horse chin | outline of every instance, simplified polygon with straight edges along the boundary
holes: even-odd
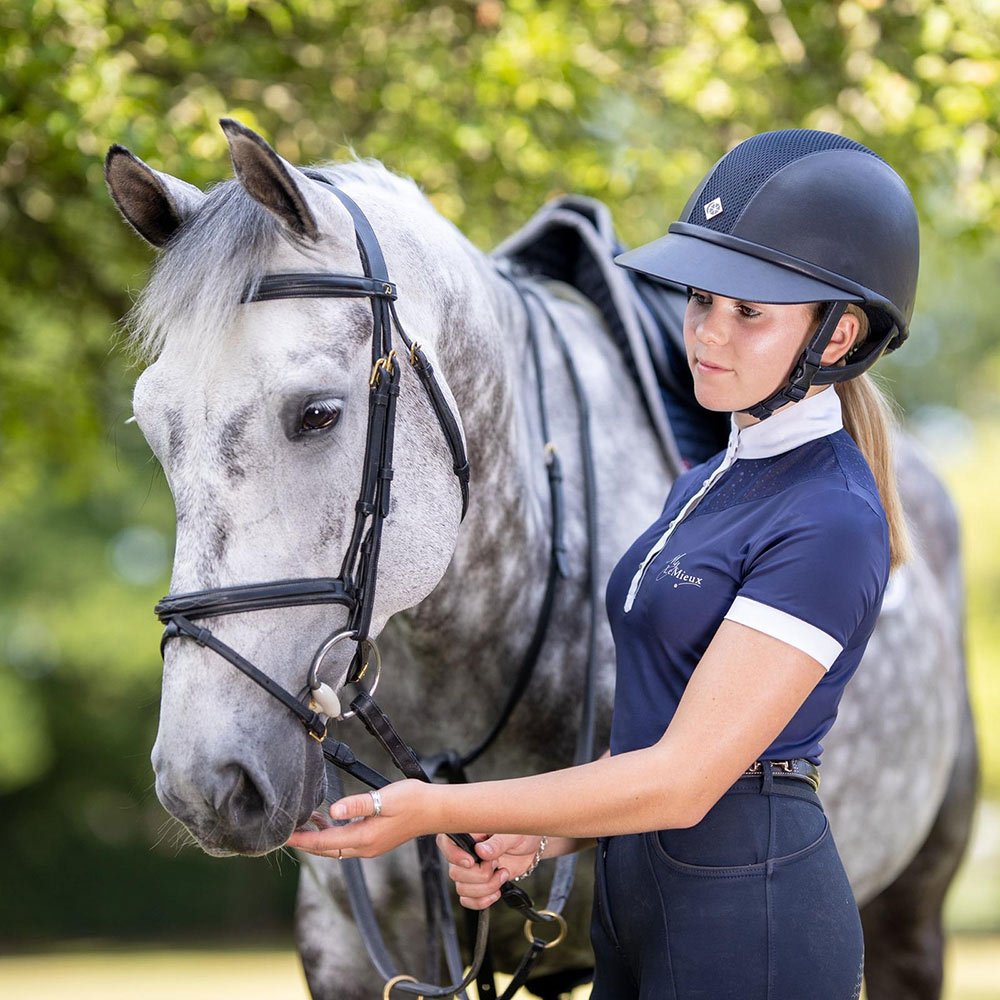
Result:
[[[223,765],[215,771],[197,795],[179,795],[171,791],[168,780],[162,775],[157,775],[156,792],[161,803],[172,816],[183,824],[204,852],[214,857],[242,856],[257,857],[281,848],[293,831],[308,823],[326,796],[326,776],[321,757],[309,756],[298,790],[289,789],[287,794],[279,795],[272,784],[263,776],[255,778],[246,769],[234,764]]]

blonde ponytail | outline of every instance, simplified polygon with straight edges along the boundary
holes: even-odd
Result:
[[[894,570],[909,560],[912,550],[909,529],[899,493],[893,462],[894,437],[900,428],[893,405],[873,376],[867,373],[834,385],[841,401],[845,428],[858,445],[873,473],[888,522],[890,550],[890,567]],[[868,332],[867,317],[860,308],[852,304],[847,310],[862,319],[862,326],[856,345],[864,340]]]

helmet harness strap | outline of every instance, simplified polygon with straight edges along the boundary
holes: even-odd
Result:
[[[800,356],[786,382],[775,393],[758,403],[741,411],[748,413],[759,420],[764,420],[778,409],[791,402],[797,402],[804,398],[822,367],[822,354],[828,345],[847,306],[847,301],[831,301],[826,304],[822,320]]]

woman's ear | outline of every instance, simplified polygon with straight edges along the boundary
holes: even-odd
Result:
[[[829,342],[822,355],[822,363],[824,367],[835,365],[845,357],[857,341],[860,331],[861,324],[859,318],[851,312],[845,311],[838,322]]]

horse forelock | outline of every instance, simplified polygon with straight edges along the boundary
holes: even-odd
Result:
[[[307,256],[321,256],[325,248],[323,242],[313,244],[296,238],[244,190],[238,182],[230,179],[211,188],[201,208],[185,222],[157,260],[150,279],[126,319],[129,346],[142,362],[151,362],[165,349],[168,340],[187,356],[198,357],[208,352],[235,322],[244,292],[269,271],[275,249],[283,242]],[[365,186],[428,204],[413,181],[393,173],[376,160],[360,160],[314,168],[336,184],[352,190]]]

